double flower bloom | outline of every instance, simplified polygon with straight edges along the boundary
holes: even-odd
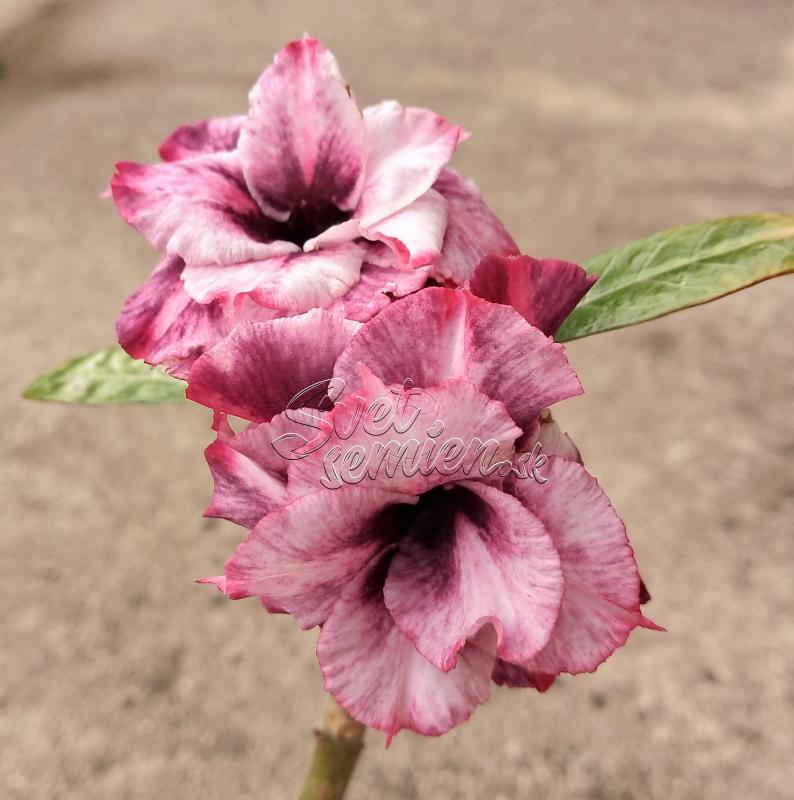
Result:
[[[215,410],[216,441],[205,451],[216,485],[208,515],[230,519],[251,531],[213,582],[231,598],[258,596],[268,610],[293,614],[304,628],[322,627],[316,650],[327,688],[355,718],[392,736],[404,726],[425,734],[440,734],[464,720],[488,697],[490,682],[546,689],[558,674],[592,671],[640,625],[652,626],[640,612],[641,583],[623,524],[546,408],[583,390],[553,334],[593,282],[577,265],[520,256],[512,239],[472,185],[446,166],[464,132],[427,109],[403,108],[392,100],[360,111],[330,52],[312,38],[289,43],[252,89],[250,114],[181,127],[161,146],[161,165],[119,164],[110,186],[119,212],[164,255],[150,279],[128,299],[117,327],[126,351],[188,380],[188,397]],[[373,409],[378,398],[399,391],[407,379],[433,397],[449,437],[492,441],[507,463],[539,445],[548,457],[543,483],[502,473],[382,470],[358,483],[331,490],[321,484],[324,448],[368,444],[360,427],[343,440],[344,416],[354,404]],[[330,380],[345,388],[336,405],[321,391],[308,409],[290,403],[307,387]],[[306,457],[288,461],[273,444],[288,437],[303,443]],[[310,447],[318,422],[326,432],[321,448]],[[228,414],[249,421],[245,430],[234,432]]]

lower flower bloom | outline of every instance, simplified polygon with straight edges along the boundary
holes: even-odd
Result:
[[[232,598],[257,596],[267,608],[292,614],[304,628],[322,626],[316,650],[327,690],[359,721],[392,736],[404,728],[435,736],[464,721],[489,695],[491,683],[546,689],[558,674],[593,671],[639,626],[654,627],[640,611],[641,582],[623,523],[598,485],[580,463],[578,451],[551,420],[546,407],[582,391],[562,347],[526,320],[527,314],[462,290],[429,288],[398,301],[358,330],[328,312],[241,326],[192,366],[188,396],[217,410],[218,441],[207,451],[217,487],[209,513],[223,515],[251,529],[218,578],[208,579]],[[539,442],[546,460],[536,470],[518,471],[522,450]],[[235,434],[224,420],[228,412],[253,421],[246,430]],[[296,360],[298,341],[317,343],[302,362]],[[278,370],[292,361],[300,371]],[[282,375],[275,384],[260,376]]]

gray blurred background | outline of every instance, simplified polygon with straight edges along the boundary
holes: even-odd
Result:
[[[193,578],[218,572],[243,531],[200,516],[212,489],[201,451],[210,440],[209,412],[197,407],[76,408],[32,404],[18,397],[29,380],[71,356],[109,344],[120,303],[152,268],[156,256],[99,196],[117,159],[155,161],[157,144],[179,123],[245,110],[248,87],[284,43],[308,30],[333,48],[362,105],[390,97],[433,108],[473,132],[453,163],[474,179],[525,250],[534,255],[578,259],[658,228],[750,210],[794,210],[794,4],[789,0],[670,2],[430,2],[314,3],[76,0],[65,2],[0,0],[0,252],[2,260],[3,438],[0,653],[0,796],[14,800],[231,797],[291,799],[301,781],[323,692],[309,634],[287,617],[267,616],[254,601],[231,603]],[[499,688],[468,724],[437,740],[400,733],[390,751],[372,734],[350,798],[607,800],[781,800],[794,797],[794,482],[793,367],[794,279],[784,277],[706,307],[569,345],[588,394],[564,404],[558,415],[625,519],[653,600],[648,611],[669,633],[638,632],[595,675],[561,679],[547,695]]]

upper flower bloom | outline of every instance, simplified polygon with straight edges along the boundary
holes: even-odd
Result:
[[[622,522],[595,481],[578,462],[578,451],[549,423],[546,407],[582,391],[562,348],[512,308],[454,289],[427,288],[391,305],[352,335],[345,319],[320,309],[291,319],[242,325],[192,366],[187,396],[217,410],[218,439],[206,453],[216,480],[211,514],[228,517],[252,530],[218,578],[208,579],[233,598],[257,596],[267,608],[292,613],[304,627],[322,626],[316,650],[327,688],[357,720],[393,735],[403,727],[436,735],[467,719],[475,706],[488,698],[490,682],[545,689],[559,672],[590,672],[625,641],[633,627],[651,625],[640,612],[641,582]],[[520,444],[541,441],[549,458],[540,480],[518,472]],[[321,400],[329,376],[345,391],[331,408]],[[255,422],[237,435],[224,420],[226,412]],[[310,385],[318,391],[301,395],[301,413],[283,411],[299,389]],[[383,398],[396,398],[396,410],[389,411]]]
[[[120,214],[164,255],[152,278],[128,300],[118,325],[120,342],[133,355],[164,366],[183,378],[193,360],[241,320],[264,320],[337,305],[348,319],[366,321],[393,299],[421,288],[428,279],[463,283],[486,253],[516,254],[516,244],[482,201],[475,187],[445,167],[465,132],[428,109],[404,108],[393,100],[360,110],[332,55],[317,39],[307,38],[287,44],[251,90],[249,115],[211,120],[177,129],[159,149],[164,162],[149,166],[121,161],[111,182],[111,192]]]

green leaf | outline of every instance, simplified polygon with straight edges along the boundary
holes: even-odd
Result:
[[[761,213],[713,220],[663,231],[621,246],[586,261],[583,267],[600,278],[567,319],[556,336],[559,341],[566,341],[643,322],[681,309],[708,302],[764,280],[794,271],[794,214]]]
[[[158,403],[185,401],[185,383],[132,358],[119,347],[113,346],[82,357],[75,358],[59,368],[36,379],[24,392],[24,397],[31,399],[90,405],[123,403]]]

